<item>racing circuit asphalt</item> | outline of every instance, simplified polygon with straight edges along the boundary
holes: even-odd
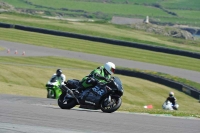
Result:
[[[170,133],[199,133],[200,129],[200,119],[190,118],[185,118],[161,116],[156,116],[144,114],[124,113],[126,112],[102,113],[101,111],[93,110],[83,110],[76,108],[69,110],[63,110],[56,106],[57,100],[53,99],[41,98],[26,97],[10,95],[0,95],[0,133]]]
[[[98,110],[87,110],[76,108],[69,110],[64,110],[60,109],[57,105],[57,100],[53,99],[41,98],[28,97],[11,95],[0,94],[0,133],[162,133],[170,133],[168,132],[177,133],[200,133],[200,119],[196,118],[176,117],[156,115],[142,114],[129,113],[121,112],[107,113],[103,113]],[[8,54],[6,51],[0,51],[0,56],[20,56],[24,50],[27,56],[60,56],[80,59],[102,63],[109,61],[115,62],[117,66],[120,66],[136,68],[158,71],[190,79],[199,82],[200,76],[199,72],[192,71],[180,69],[133,61],[109,57],[102,56],[83,53],[75,52],[43,47],[28,45],[17,43],[13,43],[4,41],[0,41],[0,47],[8,48],[12,51]],[[15,50],[18,50],[18,54],[16,55],[14,53]]]

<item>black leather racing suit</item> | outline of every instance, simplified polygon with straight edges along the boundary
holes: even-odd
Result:
[[[173,96],[169,96],[166,100],[166,102],[169,101],[171,102],[173,106],[176,104],[176,98]]]

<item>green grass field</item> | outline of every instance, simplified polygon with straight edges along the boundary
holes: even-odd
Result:
[[[49,16],[61,15],[65,17],[73,17],[99,19],[103,19],[110,20],[114,16],[122,16],[129,17],[144,18],[148,15],[151,18],[158,18],[160,23],[168,23],[187,24],[195,26],[200,26],[199,18],[194,14],[200,14],[200,4],[199,0],[194,0],[191,2],[188,0],[169,0],[165,1],[155,0],[114,0],[105,2],[101,0],[93,1],[81,0],[75,1],[77,0],[50,0],[52,1],[46,0],[25,0],[27,1],[21,0],[0,0],[8,3],[13,6],[17,9],[28,9],[40,11],[39,15],[51,15]],[[170,12],[176,13],[178,15],[173,15],[163,10],[164,9]],[[185,15],[179,12],[187,12]],[[182,19],[182,21],[175,21],[178,19]],[[170,18],[165,20],[164,17]],[[191,14],[190,17],[186,14]],[[192,21],[188,21],[189,18]]]
[[[191,70],[200,71],[200,60],[198,59],[190,58],[182,56],[173,55],[145,50],[120,46],[115,46],[110,44],[100,43],[71,38],[55,36],[29,32],[11,29],[7,29],[1,28],[0,36],[0,40],[5,40],[9,41],[20,42],[26,44],[30,44],[48,47],[63,49],[67,50],[74,51],[89,53],[107,56],[121,58],[132,60],[145,62],[152,63],[169,66],[180,68],[188,69]]]
[[[182,20],[186,20],[183,18],[189,18],[187,19],[191,21],[191,19],[195,19],[193,20],[197,19],[195,20],[198,21],[200,20],[199,15],[200,15],[200,11],[194,10],[189,11],[191,10],[180,10],[174,9],[176,10],[172,10],[172,11],[177,13],[180,18],[182,18]]]
[[[17,95],[39,97],[46,98],[47,91],[46,93],[45,85],[52,75],[58,67],[62,69],[67,79],[82,79],[82,77],[89,74],[91,70],[102,64],[99,64],[77,60],[67,59],[69,58],[47,57],[5,57],[6,61],[3,57],[0,57],[1,61],[0,62],[0,87],[1,85],[0,92],[2,94],[12,94]],[[178,116],[192,116],[199,117],[200,106],[197,100],[189,96],[184,93],[178,91],[159,84],[156,84],[152,82],[145,80],[132,77],[128,77],[119,75],[114,75],[120,78],[123,84],[124,90],[124,94],[122,98],[123,103],[120,109],[121,111],[140,112],[146,112],[156,114],[170,114]],[[174,91],[179,103],[180,107],[179,111],[163,111],[161,107],[165,99],[168,95],[168,91]],[[154,108],[151,110],[144,109],[143,106],[147,105],[152,104]],[[53,63],[54,60],[57,63]],[[76,65],[80,63],[82,65]]]
[[[183,10],[181,9],[194,10],[199,10],[200,8],[200,1],[198,0],[191,0],[193,1],[187,0],[165,0],[161,2],[161,5],[165,7],[166,8],[172,9],[176,9]]]
[[[101,12],[107,14],[112,14],[112,15],[116,14],[123,15],[127,15],[131,14],[134,15],[138,15],[147,16],[145,15],[154,16],[163,16],[161,15],[168,16],[172,16],[159,9],[150,7],[145,7],[145,10],[143,10],[144,7],[140,5],[121,4],[102,3],[96,2],[87,2],[68,0],[58,0],[60,1],[54,0],[50,0],[52,1],[46,0],[42,0],[44,1],[38,0],[27,0],[33,4],[31,5],[29,4],[19,0],[15,2],[14,2],[11,0],[6,0],[6,2],[10,4],[15,6],[16,8],[35,9],[36,9],[37,5],[43,6],[46,7],[52,7],[59,11],[61,8],[65,8],[71,10],[80,10],[83,12],[90,13]],[[51,9],[41,8],[40,6],[41,9],[45,10],[49,10]]]
[[[148,15],[153,16],[160,16],[164,15],[167,16],[171,16],[163,11],[155,8],[147,7],[143,10],[142,6],[138,5],[132,5],[116,4],[112,4],[106,3],[108,4],[100,3],[83,2],[69,1],[61,1],[52,0],[50,1],[46,0],[42,1],[38,0],[32,0],[31,2],[36,4],[39,5],[47,5],[48,2],[48,6],[58,8],[65,8],[72,9],[77,10],[75,9],[83,10],[87,12],[99,12],[97,11],[107,14],[113,14],[113,13],[121,15],[127,15],[131,13],[134,15],[140,15],[144,16]],[[125,9],[127,10],[124,10]]]

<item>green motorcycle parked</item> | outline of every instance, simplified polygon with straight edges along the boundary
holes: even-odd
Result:
[[[58,80],[51,80],[53,81],[48,81],[46,85],[47,93],[47,98],[58,99],[59,97],[62,93],[62,92],[60,88],[60,84]]]

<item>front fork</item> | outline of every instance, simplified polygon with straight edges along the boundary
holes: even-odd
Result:
[[[104,104],[105,106],[109,106],[111,103],[111,95],[109,95],[108,98],[105,99]]]
[[[111,99],[112,96],[115,97],[119,98],[119,96],[110,94],[108,97],[107,99],[106,97],[106,102],[103,104],[106,106],[113,106],[111,105],[116,104],[117,101],[112,101],[112,97]]]

